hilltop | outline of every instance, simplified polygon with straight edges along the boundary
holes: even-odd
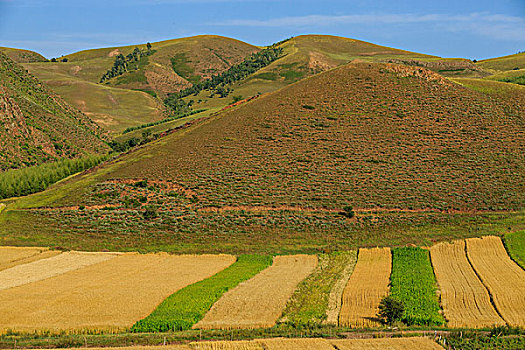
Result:
[[[24,63],[45,62],[49,61],[45,57],[38,53],[33,51],[21,49],[12,48],[4,47],[0,47],[0,51],[5,54],[14,61],[18,63]]]
[[[466,88],[424,68],[384,63],[353,62],[300,81],[218,114],[126,154],[90,173],[64,182],[49,190],[11,203],[3,216],[3,241],[17,242],[27,224],[42,234],[34,239],[34,244],[50,243],[75,248],[81,247],[123,249],[137,247],[185,252],[220,251],[304,251],[368,245],[417,243],[473,235],[489,228],[521,227],[522,218],[496,212],[502,210],[521,210],[525,201],[522,178],[525,173],[523,115],[525,95],[522,89],[512,89],[510,97],[492,95]],[[57,224],[68,223],[68,235],[58,235]]]
[[[2,122],[0,126],[0,136],[2,140],[0,147],[0,170],[30,166],[62,158],[74,158],[84,154],[105,152],[109,148],[101,138],[102,130],[88,118],[80,112],[69,105],[61,98],[43,85],[40,81],[31,75],[21,66],[13,61],[4,53],[0,52],[0,117]]]

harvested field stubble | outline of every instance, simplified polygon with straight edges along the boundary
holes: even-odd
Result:
[[[11,288],[38,281],[56,276],[88,266],[112,259],[118,255],[117,253],[97,253],[75,252],[66,252],[59,255],[21,265],[18,265],[0,272],[0,290]]]
[[[260,344],[254,341],[214,341],[212,342],[196,342],[190,344],[190,348],[196,350],[265,350],[265,348]]]
[[[344,289],[347,284],[349,279],[353,272],[356,264],[357,258],[357,251],[355,251],[346,253],[350,260],[347,261],[338,281],[334,285],[330,293],[328,303],[328,307],[326,312],[327,316],[326,321],[327,324],[337,324],[342,305],[342,297]]]
[[[467,239],[467,252],[470,262],[484,284],[490,292],[495,305],[500,314],[503,318],[510,326],[525,327],[525,271],[510,259],[506,251],[500,238],[493,236],[488,237]]]
[[[395,338],[373,339],[356,339],[334,340],[329,341],[338,349],[341,350],[377,350],[381,349],[398,350],[443,350],[443,348],[429,338],[419,337],[411,337],[409,338]]]
[[[326,340],[322,339],[309,338],[301,339],[292,339],[276,338],[272,339],[258,340],[259,343],[263,344],[265,350],[298,350],[296,349],[305,350],[334,350],[333,346]]]
[[[445,317],[448,321],[449,327],[463,327],[476,328],[489,327],[495,325],[503,325],[504,322],[492,306],[488,292],[474,272],[466,257],[464,241],[456,241],[452,243],[442,243],[432,246],[430,250],[432,263],[436,277],[441,293],[441,302]]]
[[[201,321],[196,324],[193,328],[210,329],[261,328],[273,326],[281,315],[290,297],[298,284],[311,273],[317,264],[317,257],[306,255],[295,255],[291,256],[278,256],[274,258],[274,264],[249,280],[240,284],[235,288],[224,294],[222,298],[217,301]]]
[[[0,271],[10,268],[14,266],[27,263],[41,259],[50,257],[60,254],[60,251],[51,251],[46,248],[32,247],[0,247]]]
[[[167,297],[183,287],[208,277],[227,267],[236,260],[233,256],[226,255],[178,256],[166,254],[124,254],[113,259],[41,281],[0,291],[0,332],[10,329],[20,331],[49,330],[53,331],[68,330],[72,331],[83,330],[111,330],[129,327],[136,321],[146,316]]]
[[[391,269],[391,254],[389,248],[376,248],[366,249],[359,249],[358,260],[354,270],[343,293],[341,312],[339,316],[339,325],[343,326],[358,327],[365,327],[376,326],[379,324],[376,320],[379,304],[382,298],[388,294]]]

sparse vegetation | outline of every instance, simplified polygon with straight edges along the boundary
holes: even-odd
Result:
[[[122,54],[118,54],[115,58],[112,68],[102,75],[99,82],[102,83],[106,82],[106,81],[130,71],[136,70],[140,64],[141,60],[153,54],[156,50],[151,50],[151,45],[149,45],[146,50],[141,50],[136,46],[133,52],[125,56]]]

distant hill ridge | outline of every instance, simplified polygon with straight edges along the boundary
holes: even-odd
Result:
[[[69,105],[60,97],[45,87],[42,83],[32,76],[21,66],[13,61],[5,54],[0,51],[0,136],[2,140],[0,147],[0,170],[23,167],[63,158],[73,158],[90,153],[106,152],[109,148],[101,138],[103,131],[87,117]]]

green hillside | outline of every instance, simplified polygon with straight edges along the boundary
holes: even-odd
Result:
[[[92,173],[63,182],[42,193],[9,203],[1,218],[0,236],[6,242],[15,244],[21,240],[28,225],[39,234],[28,239],[34,244],[50,244],[78,248],[127,250],[139,246],[146,250],[166,250],[184,252],[220,251],[283,252],[342,249],[371,245],[419,243],[426,244],[438,240],[491,233],[523,227],[523,212],[509,214],[508,210],[521,210],[525,201],[522,179],[525,173],[523,112],[525,93],[514,88],[512,98],[468,89],[426,69],[392,64],[356,62],[311,77],[221,113],[120,157]],[[56,231],[59,224],[68,224],[68,233]]]
[[[108,147],[101,138],[102,130],[83,114],[69,105],[57,95],[48,89],[38,80],[26,72],[27,71],[0,51],[0,112],[1,117],[0,134],[2,141],[0,145],[0,170],[24,167],[63,158],[75,158],[85,154],[106,152]]]
[[[0,51],[5,54],[14,61],[18,63],[46,62],[48,60],[40,54],[33,51],[21,49],[12,48],[4,47],[0,47]]]

